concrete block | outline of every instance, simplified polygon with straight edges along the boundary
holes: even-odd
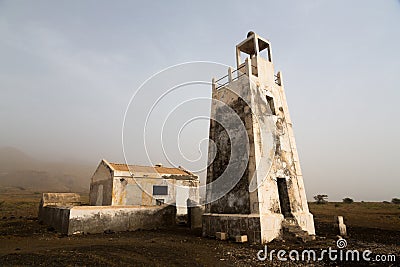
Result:
[[[227,240],[227,233],[221,232],[216,232],[216,234],[215,234],[217,239],[222,240]]]
[[[68,218],[69,214],[69,210],[62,207],[69,207],[78,206],[81,204],[80,199],[80,195],[75,193],[43,193],[39,206],[38,218],[40,222],[49,222],[50,225],[55,224],[59,226],[59,227],[55,229],[63,229],[69,225],[61,222],[65,222],[65,218]],[[51,207],[61,207],[57,210],[52,210]]]
[[[43,193],[42,196],[41,202],[41,206],[74,206],[79,205],[81,204],[80,199],[80,195],[75,193]]]
[[[236,242],[239,243],[243,243],[248,241],[247,235],[239,235],[241,236],[236,236],[235,239]]]
[[[195,207],[188,206],[188,223],[191,229],[195,229],[202,228],[202,217],[204,213],[205,207],[203,206],[193,206]]]
[[[339,234],[342,236],[347,236],[347,229],[345,223],[344,225],[344,220],[343,216],[337,216],[337,222],[339,230]]]

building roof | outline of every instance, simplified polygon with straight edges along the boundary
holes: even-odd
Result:
[[[118,171],[123,171],[130,172],[134,174],[152,174],[156,173],[160,175],[168,175],[189,176],[195,176],[194,174],[182,168],[176,168],[166,167],[158,165],[154,166],[129,165],[122,163],[111,163],[104,160],[107,164],[115,170]]]

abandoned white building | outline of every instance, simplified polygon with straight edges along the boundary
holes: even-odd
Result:
[[[90,199],[89,204],[95,206],[124,206],[128,205],[141,206],[152,206],[164,204],[176,205],[178,214],[186,213],[186,203],[187,199],[197,202],[199,201],[199,180],[197,176],[181,167],[175,168],[165,167],[159,164],[154,166],[145,166],[110,163],[103,159],[91,179],[90,188]]]
[[[293,131],[284,89],[282,72],[275,73],[272,57],[270,42],[250,31],[247,38],[236,46],[237,69],[229,68],[227,75],[217,80],[212,79],[212,94],[213,102],[211,108],[209,158],[210,164],[207,171],[206,209],[203,218],[203,236],[215,236],[216,232],[224,232],[230,236],[247,235],[250,242],[266,243],[280,236],[286,230],[299,233],[310,239],[315,234],[313,217],[309,210]]]
[[[112,163],[102,160],[91,178],[89,198],[90,206],[80,206],[80,195],[72,193],[44,193],[39,208],[39,220],[53,227],[58,231],[65,234],[88,233],[101,233],[105,231],[131,231],[141,229],[152,229],[176,225],[176,214],[187,214],[187,200],[197,203],[199,199],[199,177],[182,168],[171,168],[158,165],[154,166],[143,166]]]

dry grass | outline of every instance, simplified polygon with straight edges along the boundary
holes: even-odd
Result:
[[[351,204],[339,203],[329,203],[323,204],[309,203],[309,207],[314,216],[315,220],[326,223],[334,223],[335,217],[339,215],[344,216],[346,225],[357,227],[375,228],[400,231],[400,205],[386,203],[370,202],[356,202]],[[24,217],[36,217],[41,196],[41,192],[34,192],[13,187],[11,188],[0,188],[0,218],[13,216],[17,218],[21,216]],[[88,204],[88,193],[81,193],[81,200],[83,204]]]
[[[4,217],[10,218],[11,217],[19,218],[20,217],[37,217],[39,205],[42,193],[40,192],[34,192],[27,190],[19,188],[13,187],[0,187],[0,219]],[[83,204],[87,204],[89,198],[87,192],[86,194],[82,193],[81,196],[81,200]]]
[[[48,266],[123,266],[127,265],[146,266],[264,266],[265,262],[258,261],[256,257],[257,252],[264,247],[257,244],[239,244],[229,241],[220,241],[210,238],[202,238],[200,231],[192,231],[186,227],[174,227],[170,229],[157,230],[70,236],[64,236],[57,233],[50,227],[40,224],[36,218],[41,194],[15,188],[9,188],[4,190],[0,189],[0,265],[35,266],[41,265]],[[367,246],[376,253],[395,254],[398,258],[399,249],[400,205],[377,203],[363,203],[343,204],[331,203],[320,205],[310,203],[310,209],[314,214],[318,239],[307,244],[288,240],[284,242],[276,241],[268,244],[268,249],[294,249],[301,250],[306,248],[317,250],[325,249],[335,244],[338,232],[331,228],[335,215],[343,215],[350,229],[350,234],[347,240],[353,249],[363,249]],[[332,266],[332,262],[316,262],[315,266]],[[297,262],[292,266],[309,266],[308,262]],[[287,266],[276,260],[270,265],[277,266]],[[88,201],[88,194],[81,194],[83,203]],[[374,227],[393,230],[370,229]]]
[[[400,231],[400,205],[386,203],[372,202],[356,202],[351,204],[333,203],[319,204],[309,203],[310,210],[314,215],[315,220],[326,223],[335,223],[335,216],[339,215],[344,216],[346,225],[357,227],[375,228]],[[41,192],[34,192],[13,187],[3,188],[0,188],[0,218],[13,216],[16,217],[36,217],[38,211],[39,203],[41,196]],[[89,201],[89,197],[87,193],[81,193],[81,200],[86,205]]]
[[[324,222],[334,222],[336,216],[344,216],[346,225],[357,227],[375,228],[400,231],[400,205],[388,203],[372,202],[356,202],[351,204],[339,203],[330,203],[322,204],[310,203],[309,206],[310,210],[314,215],[315,219]]]

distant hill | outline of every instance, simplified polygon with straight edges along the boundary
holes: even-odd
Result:
[[[90,178],[94,171],[96,166],[92,166],[70,162],[47,162],[34,159],[18,149],[11,147],[0,148],[0,187],[16,187],[24,189],[34,190],[40,192],[46,191],[73,192],[84,192],[89,190]]]

